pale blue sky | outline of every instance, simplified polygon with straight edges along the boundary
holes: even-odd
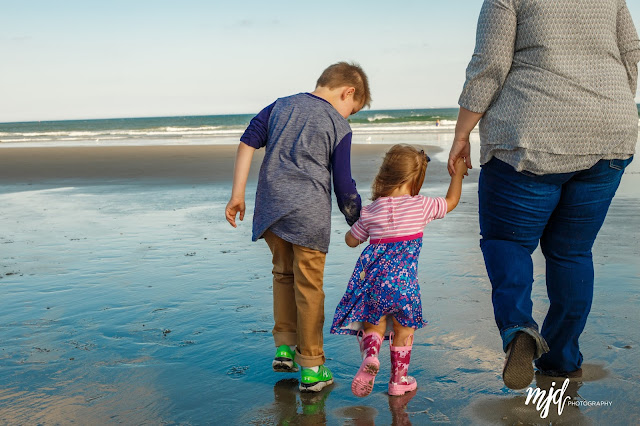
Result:
[[[457,98],[464,81],[464,72],[474,47],[475,27],[482,0],[344,1],[301,2],[297,1],[241,1],[196,0],[170,1],[128,0],[0,1],[2,13],[0,20],[0,122],[34,120],[243,113],[254,113],[280,96],[312,90],[321,71],[328,65],[340,60],[358,61],[369,75],[373,97],[372,109],[456,106]],[[635,22],[640,26],[640,0],[627,0]]]

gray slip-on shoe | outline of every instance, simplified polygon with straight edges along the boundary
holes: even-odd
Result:
[[[519,331],[509,345],[507,350],[505,364],[503,370],[503,379],[504,383],[508,388],[516,390],[523,389],[532,383],[534,376],[533,360],[536,350],[536,344],[534,339],[529,334]]]

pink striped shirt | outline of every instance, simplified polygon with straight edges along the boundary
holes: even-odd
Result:
[[[433,198],[420,195],[415,196],[405,195],[398,197],[382,197],[377,199],[373,203],[362,208],[360,219],[352,227],[350,231],[353,237],[363,242],[370,238],[372,243],[402,241],[404,236],[418,238],[422,236],[422,232],[427,223],[435,219],[442,219],[447,213],[447,204],[444,197]]]

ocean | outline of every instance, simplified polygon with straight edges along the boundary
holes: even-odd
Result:
[[[132,118],[77,120],[8,123],[0,123],[0,146],[41,146],[64,145],[114,145],[177,144],[235,144],[255,114],[227,115]],[[372,142],[368,135],[440,132],[444,130],[454,131],[458,108],[442,108],[438,109],[369,110],[360,112],[349,118],[355,136],[362,136],[363,141]]]
[[[255,114],[160,117],[126,118],[0,123],[0,147],[82,146],[89,145],[170,145],[235,144]],[[459,108],[429,108],[427,109],[371,110],[361,111],[349,118],[354,134],[354,143],[387,143],[385,136],[402,135],[426,135],[430,141],[435,135],[454,131]]]

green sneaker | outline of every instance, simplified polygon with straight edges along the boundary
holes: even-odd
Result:
[[[299,367],[294,361],[294,353],[292,349],[287,345],[280,345],[277,349],[274,359],[272,363],[273,370],[277,372],[299,372]]]
[[[333,383],[333,377],[331,371],[323,365],[320,365],[317,373],[310,368],[302,368],[301,375],[300,391],[313,392],[318,392],[327,386]]]

